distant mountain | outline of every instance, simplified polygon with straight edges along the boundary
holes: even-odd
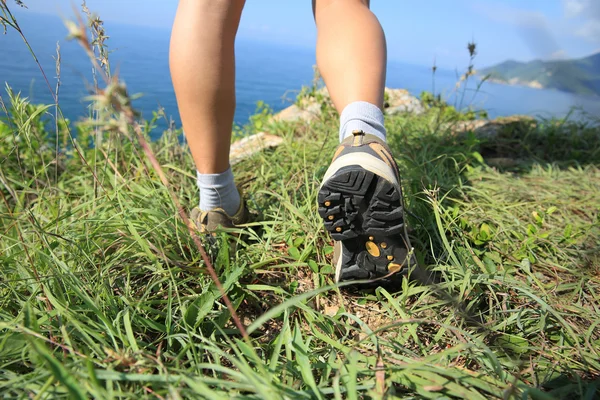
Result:
[[[537,88],[549,88],[574,93],[588,95],[600,95],[600,52],[581,59],[548,61],[536,60],[526,63],[510,60],[488,68],[481,70],[479,74],[490,75],[490,81],[508,84],[519,85],[524,85]]]

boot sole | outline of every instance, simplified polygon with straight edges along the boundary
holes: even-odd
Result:
[[[380,278],[393,273],[396,279],[405,274],[414,260],[404,221],[404,211],[400,186],[369,170],[357,165],[349,165],[341,168],[332,174],[322,185],[318,195],[318,212],[323,219],[325,228],[331,235],[334,240],[341,242],[342,248],[336,267],[336,282]]]

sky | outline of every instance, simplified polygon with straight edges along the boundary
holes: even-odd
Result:
[[[517,60],[579,58],[600,51],[600,0],[420,0],[371,0],[371,8],[378,17],[386,34],[389,59],[419,65],[430,66],[435,62],[440,68],[464,68],[468,62],[467,42],[474,41],[477,45],[478,53],[475,64],[483,68],[509,59]],[[274,43],[297,47],[314,48],[316,35],[310,0],[247,0],[237,38]],[[164,29],[167,36],[177,8],[177,0],[87,0],[88,7],[108,23],[128,24],[138,28],[149,27]],[[72,14],[72,4],[79,5],[81,0],[23,0],[31,12],[67,16]]]

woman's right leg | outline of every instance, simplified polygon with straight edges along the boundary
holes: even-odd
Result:
[[[322,75],[336,108],[340,114],[349,104],[357,101],[366,102],[382,109],[383,107],[387,52],[385,35],[377,18],[369,9],[370,0],[313,0],[313,9],[317,31],[317,43],[316,54],[319,71]]]
[[[335,241],[336,281],[370,279],[385,277],[392,274],[405,273],[415,264],[404,220],[403,202],[398,167],[386,142],[383,109],[384,88],[386,72],[386,43],[384,33],[378,20],[369,8],[369,0],[312,0],[317,30],[317,62],[333,102],[340,114],[340,145],[336,151],[332,163],[326,172],[318,195],[319,213],[324,220],[324,225]]]

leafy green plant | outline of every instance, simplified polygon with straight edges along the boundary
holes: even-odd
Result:
[[[440,119],[444,121],[469,121],[477,119],[488,119],[488,114],[486,110],[475,110],[471,108],[461,111],[459,111],[442,98],[441,94],[435,95],[424,90],[419,97],[421,101],[426,107],[435,109],[440,111]]]

